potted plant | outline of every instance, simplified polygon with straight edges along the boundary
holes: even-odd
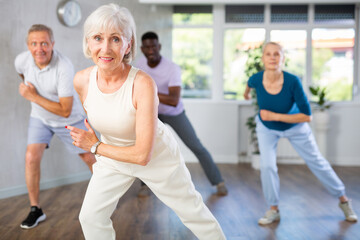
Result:
[[[314,86],[310,86],[309,89],[311,93],[313,96],[312,100],[310,102],[312,105],[313,112],[315,125],[316,125],[316,128],[322,128],[326,130],[328,128],[329,118],[328,112],[325,110],[330,109],[331,105],[326,99],[326,87]]]
[[[323,155],[326,155],[326,148],[327,130],[329,127],[329,122],[330,118],[327,110],[331,107],[331,105],[326,99],[326,87],[314,86],[310,86],[309,89],[312,95],[314,100],[310,101],[311,105],[312,104],[315,133],[320,151]]]
[[[256,133],[256,125],[255,118],[258,113],[259,109],[257,102],[256,93],[254,89],[251,90],[252,104],[254,107],[254,114],[247,119],[246,124],[248,128],[250,134],[249,139],[251,146],[251,151],[247,152],[251,154],[251,162],[253,169],[260,169],[260,152],[258,144],[258,139]],[[248,58],[246,62],[245,73],[248,78],[254,74],[258,72],[263,70],[263,64],[261,59],[262,57],[262,44],[258,47],[253,49],[249,49],[245,52],[248,54]]]
[[[314,110],[317,111],[323,112],[331,107],[331,105],[326,99],[326,87],[314,86],[310,86],[309,89],[311,93],[315,98],[317,100],[311,102],[314,106]]]

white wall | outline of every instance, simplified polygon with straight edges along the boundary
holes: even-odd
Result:
[[[71,59],[74,64],[76,71],[80,70],[91,65],[90,61],[85,59],[82,52],[82,26],[87,16],[99,6],[107,3],[114,2],[126,7],[133,13],[137,26],[138,44],[142,33],[151,30],[158,32],[162,42],[164,55],[171,58],[171,26],[172,8],[168,6],[158,6],[154,8],[149,5],[144,5],[132,0],[114,1],[92,0],[77,0],[81,5],[83,16],[81,23],[72,29],[64,26],[57,20],[56,8],[61,0],[14,0],[10,1],[0,0],[0,15],[2,19],[0,26],[0,51],[1,55],[0,62],[0,125],[2,129],[0,139],[0,198],[26,193],[24,173],[24,160],[30,104],[18,94],[18,86],[20,79],[14,68],[14,60],[17,54],[26,50],[25,40],[29,27],[33,24],[40,23],[48,25],[53,29],[55,40],[55,48]],[[42,163],[41,189],[88,179],[90,175],[88,168],[76,155],[68,153],[60,141],[55,137],[51,144],[50,150],[46,150]]]
[[[360,103],[341,103],[334,106],[330,109],[330,128],[328,132],[327,143],[327,151],[326,155],[328,159],[331,163],[335,165],[354,166],[360,166]]]
[[[185,100],[185,107],[188,115],[194,126],[197,131],[199,137],[218,163],[230,163],[235,161],[244,162],[249,162],[248,155],[249,143],[248,139],[249,133],[245,124],[248,117],[253,114],[253,107],[247,102],[232,102],[224,101],[220,102],[191,100]],[[329,111],[330,117],[330,125],[327,134],[327,150],[324,154],[332,165],[353,166],[360,166],[360,103],[354,102],[349,103],[335,103]],[[187,161],[196,161],[194,156],[184,145],[180,145]],[[279,159],[279,163],[304,163],[303,159]],[[313,127],[313,122],[309,124]],[[316,131],[314,131],[315,136],[316,138]]]
[[[211,154],[215,162],[220,163],[238,163],[238,149],[239,143],[238,136],[239,130],[238,119],[238,107],[236,102],[215,102],[207,100],[190,100],[186,99],[184,102],[185,111],[197,134],[202,143],[208,150]],[[191,162],[196,162],[198,161],[193,154],[181,141],[174,133],[178,140],[182,152],[186,161]]]

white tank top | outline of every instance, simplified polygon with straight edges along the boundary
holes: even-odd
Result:
[[[136,118],[136,110],[132,103],[133,81],[139,69],[132,67],[124,84],[115,93],[106,94],[101,92],[97,85],[97,66],[95,66],[90,75],[88,91],[86,98],[84,102],[84,107],[87,112],[88,118],[93,128],[101,134],[101,142],[115,146],[131,146],[135,144],[136,136],[136,126],[135,122]],[[180,158],[179,149],[176,140],[172,135],[169,129],[158,119],[157,125],[156,136],[152,155],[152,159],[161,159],[165,160],[176,156]],[[97,159],[109,159],[103,156],[96,156]]]
[[[101,134],[101,141],[107,144],[119,146],[125,146],[134,145],[136,137],[135,128],[135,124],[136,110],[132,103],[133,81],[139,69],[132,67],[124,84],[115,92],[107,94],[100,91],[97,84],[97,65],[92,70],[90,75],[88,91],[84,104],[84,108],[87,112],[88,118],[93,128]]]

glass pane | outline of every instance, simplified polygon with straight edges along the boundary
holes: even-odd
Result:
[[[306,5],[272,5],[271,8],[271,22],[274,23],[306,23],[308,19],[308,6]]]
[[[315,8],[315,23],[328,23],[347,24],[354,24],[355,22],[355,5],[316,5]]]
[[[354,41],[355,33],[354,29],[314,29],[312,32],[312,45],[313,49],[312,62],[312,81],[314,85],[326,87],[327,91],[327,99],[333,101],[351,100],[352,98],[353,79],[354,67]]]
[[[212,13],[212,5],[174,5],[173,8],[173,13]]]
[[[210,13],[174,13],[173,16],[173,24],[176,25],[211,25],[213,22],[213,15]]]
[[[230,29],[226,30],[224,40],[224,73],[223,77],[224,81],[224,99],[233,99],[242,100],[247,81],[249,77],[246,73],[249,70],[257,71],[254,69],[248,69],[247,64],[247,61],[253,59],[249,59],[249,50],[259,48],[265,39],[265,29]]]
[[[264,6],[262,5],[226,5],[225,13],[226,17],[226,23],[263,23],[264,21]]]
[[[173,54],[173,61],[181,67],[182,71],[182,79],[183,85],[182,92],[182,96],[186,98],[210,98],[211,96],[210,86],[212,75],[212,65],[213,33],[213,29],[203,29],[199,28],[189,29],[175,28],[173,31],[173,40],[172,44]]]
[[[277,42],[283,46],[285,53],[285,63],[284,70],[289,72],[297,76],[301,79],[304,86],[305,86],[306,82],[305,78],[306,74],[306,30],[274,30],[270,32],[270,37],[271,41]]]

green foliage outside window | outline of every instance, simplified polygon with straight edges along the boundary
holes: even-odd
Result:
[[[246,64],[245,73],[247,77],[248,78],[252,76],[252,75],[261,71],[265,69],[264,68],[262,61],[262,48],[263,44],[256,48],[247,50],[246,53],[248,54],[248,58]]]
[[[195,25],[212,24],[213,20],[213,17],[211,13],[176,13],[174,14],[173,15],[173,24],[176,25]]]
[[[250,50],[248,50],[260,45],[264,41],[265,37],[265,29],[259,28],[245,28],[243,29],[226,29],[224,36],[224,55],[223,62],[224,60],[223,71],[223,81],[224,99],[230,99],[243,100],[243,94],[245,90],[246,84],[249,77],[245,72],[248,67],[246,64]]]
[[[334,53],[329,49],[317,49],[313,48],[313,61],[312,66],[313,64],[312,71],[312,79],[314,83],[317,83],[321,78],[322,73],[327,71],[329,70],[325,63],[331,59],[334,55]]]
[[[328,94],[328,99],[330,99],[332,101],[343,101],[347,100],[348,101],[352,99],[352,94],[353,88],[352,84],[348,84],[347,81],[347,79],[339,79],[338,81],[327,84]]]
[[[305,49],[296,49],[295,51],[289,50],[285,50],[285,63],[284,70],[297,76],[302,80],[302,84],[306,86],[306,83],[304,79],[306,73],[305,69],[306,63],[306,54]],[[291,58],[291,63],[290,61]]]
[[[182,96],[186,98],[210,98],[211,96],[210,85],[212,77],[212,60],[213,38],[213,29],[205,26],[210,26],[213,22],[213,17],[211,13],[173,13],[173,25],[184,26],[184,28],[177,27],[173,29],[173,61],[181,67],[182,71],[182,82],[183,86]],[[206,27],[192,28],[187,28],[185,27],[193,25],[202,25]]]
[[[229,30],[225,32],[224,41],[224,77],[223,75],[224,83],[224,99],[243,99],[242,94],[245,89],[246,76],[243,70],[243,65],[241,61],[244,52],[240,50],[237,46],[241,44],[244,33],[244,31],[235,30]],[[232,68],[237,68],[234,74]]]
[[[327,98],[332,101],[343,101],[352,99],[352,84],[348,84],[348,79],[344,78],[340,78],[335,81],[327,81],[325,84],[320,82],[324,73],[330,72],[330,67],[326,63],[330,61],[335,56],[334,52],[330,49],[326,48],[317,49],[313,48],[313,59],[312,78],[312,82],[317,85],[321,85],[327,89]]]
[[[199,98],[210,97],[210,84],[212,76],[212,40],[213,38],[212,29],[187,29],[177,28],[173,30],[173,61],[181,67],[182,71],[183,97]]]

